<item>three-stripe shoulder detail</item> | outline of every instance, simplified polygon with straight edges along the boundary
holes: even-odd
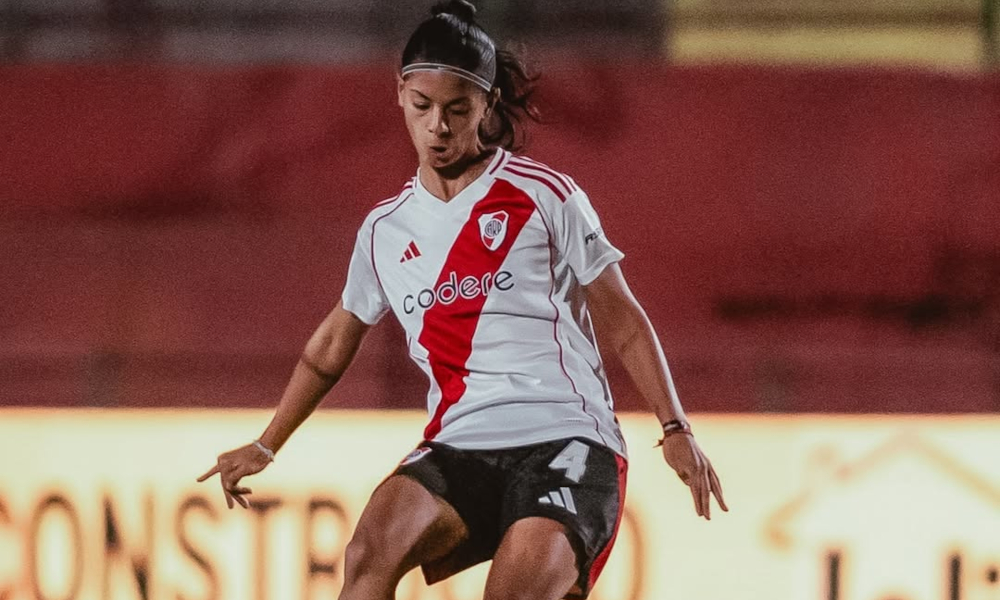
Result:
[[[513,156],[506,161],[503,171],[519,177],[532,180],[543,184],[555,194],[561,202],[565,202],[568,197],[579,190],[574,181],[569,177],[552,169],[546,165],[525,157]]]
[[[387,207],[399,201],[404,199],[411,194],[414,188],[415,178],[407,182],[398,194],[395,196],[379,202],[370,208],[369,214],[380,208]]]

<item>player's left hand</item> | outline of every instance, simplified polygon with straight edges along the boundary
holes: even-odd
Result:
[[[666,436],[662,444],[662,450],[665,461],[673,468],[681,479],[690,489],[698,515],[710,520],[710,499],[713,494],[723,511],[729,511],[723,496],[721,484],[710,462],[696,442],[692,434],[677,434]]]

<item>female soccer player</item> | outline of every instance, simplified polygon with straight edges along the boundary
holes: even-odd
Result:
[[[227,504],[247,507],[250,490],[239,485],[242,478],[261,471],[346,370],[368,329],[390,309],[405,329],[411,358],[430,376],[429,419],[423,441],[373,493],[348,546],[342,600],[391,600],[402,575],[420,565],[429,584],[485,560],[493,559],[486,585],[485,600],[583,598],[588,594],[607,559],[618,528],[625,493],[626,453],[595,339],[617,354],[663,425],[662,456],[690,488],[697,513],[709,519],[711,493],[726,511],[721,487],[712,466],[695,441],[676,395],[657,336],[616,265],[624,255],[609,242],[586,195],[569,176],[514,153],[522,118],[535,116],[530,102],[531,80],[514,56],[498,49],[474,19],[474,8],[462,0],[453,0],[437,5],[405,45],[398,82],[398,101],[419,159],[417,175],[395,196],[375,206],[360,227],[341,300],[310,338],[272,419],[260,440],[224,454],[199,481],[218,473]]]

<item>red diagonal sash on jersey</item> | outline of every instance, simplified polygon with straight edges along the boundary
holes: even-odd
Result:
[[[435,289],[447,280],[454,270],[460,278],[471,275],[481,279],[485,273],[495,274],[504,261],[522,229],[535,210],[535,204],[522,192],[505,180],[497,180],[485,197],[476,204],[448,254],[438,278]],[[426,311],[423,318],[423,328],[418,340],[428,352],[428,359],[433,376],[441,391],[441,398],[431,419],[424,432],[425,439],[431,440],[440,432],[444,413],[462,398],[466,390],[465,378],[469,373],[466,364],[472,350],[472,342],[486,298],[484,293],[472,299],[458,298],[450,304],[438,302]],[[479,220],[480,216],[504,210],[507,214],[506,233],[499,245],[491,251],[483,240]]]

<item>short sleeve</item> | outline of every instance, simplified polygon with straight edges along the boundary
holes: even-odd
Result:
[[[584,191],[577,190],[562,203],[556,219],[556,237],[558,248],[581,284],[586,285],[596,279],[607,266],[621,260],[625,256],[607,238],[603,231],[600,220]]]
[[[365,323],[371,325],[376,324],[388,310],[389,305],[377,276],[372,258],[371,224],[365,223],[358,234],[349,266],[347,278],[342,295],[342,307],[352,313]]]

